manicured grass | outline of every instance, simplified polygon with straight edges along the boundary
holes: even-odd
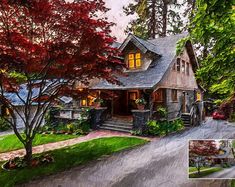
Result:
[[[36,168],[26,168],[13,171],[6,171],[0,170],[0,184],[4,184],[4,187],[8,187],[13,186],[20,183],[26,182],[40,176],[44,176],[49,174],[53,174],[73,167],[78,166],[87,162],[98,158],[105,155],[109,155],[116,152],[129,148],[139,145],[144,145],[147,141],[142,139],[131,137],[112,137],[110,138],[102,138],[96,139],[86,142],[81,143],[73,146],[55,150],[48,152],[55,158],[55,162],[48,165],[40,166]]]
[[[189,174],[189,178],[201,178],[208,175],[213,173],[216,172],[223,170],[223,168],[218,167],[214,167],[210,169],[211,170],[201,171],[200,174],[195,173],[193,174]]]
[[[48,143],[56,142],[61,141],[78,137],[78,135],[74,135],[56,134],[44,134],[46,135],[41,134],[37,134],[35,137],[33,144],[33,146],[40,145]],[[23,145],[13,133],[12,135],[0,136],[0,153],[6,152],[19,149],[24,148]]]
[[[189,172],[193,172],[197,171],[197,168],[195,167],[189,167]],[[208,169],[210,167],[201,167],[200,170]]]

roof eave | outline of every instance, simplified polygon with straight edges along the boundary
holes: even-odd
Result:
[[[199,67],[199,65],[198,61],[196,57],[195,51],[192,44],[190,40],[188,40],[185,45],[187,52],[189,55],[190,61],[192,62],[194,74],[196,72]]]

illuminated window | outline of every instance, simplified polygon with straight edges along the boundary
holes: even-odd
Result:
[[[137,98],[137,92],[129,92],[129,99],[132,100],[136,100]]]
[[[9,116],[10,114],[9,110],[10,109],[6,108],[6,115]]]
[[[186,74],[189,75],[189,63],[186,63]]]
[[[171,98],[173,102],[176,102],[178,100],[177,95],[177,90],[176,89],[172,89],[171,92]]]
[[[176,67],[177,71],[180,72],[180,67],[181,63],[180,62],[180,58],[177,58]]]
[[[87,99],[82,99],[81,102],[81,106],[87,106]]]
[[[182,60],[182,72],[185,73],[185,62],[186,61]]]
[[[141,67],[141,54],[139,53],[130,53],[128,56],[128,65],[130,69],[138,68]]]
[[[162,89],[160,89],[154,92],[154,101],[157,102],[162,102],[163,100],[163,93]]]
[[[0,108],[0,115],[5,116],[9,116],[10,115],[10,111],[7,107],[3,106],[1,107]]]

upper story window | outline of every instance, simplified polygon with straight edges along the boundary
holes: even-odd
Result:
[[[181,65],[180,58],[177,58],[176,67],[177,71],[180,72],[180,71],[181,67],[180,69]]]
[[[140,68],[142,63],[141,60],[141,53],[132,53],[128,54],[128,67],[131,69]]]
[[[187,61],[186,66],[186,74],[189,75],[189,63]]]
[[[184,60],[182,60],[182,73],[185,73],[185,67],[186,65]]]

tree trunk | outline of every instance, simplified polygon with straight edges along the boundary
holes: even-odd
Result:
[[[168,2],[165,0],[163,1],[163,5],[162,12],[163,10],[162,14],[163,12],[162,17],[163,15],[162,20],[162,29],[161,36],[164,37],[166,36],[167,28],[167,18],[168,6]]]
[[[31,165],[32,155],[32,140],[28,140],[26,143],[25,147],[26,153],[25,158],[28,165],[29,167]]]
[[[149,36],[151,39],[155,39],[156,37],[157,32],[156,23],[156,0],[152,0],[152,9],[150,23],[150,31]]]
[[[200,174],[200,167],[198,167],[197,170],[198,170],[198,174]]]

